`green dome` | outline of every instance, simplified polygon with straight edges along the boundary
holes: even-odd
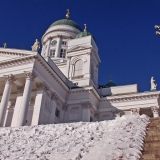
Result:
[[[118,85],[115,84],[111,81],[104,86],[109,87],[113,87]]]
[[[81,32],[78,34],[77,34],[75,38],[79,38],[84,37],[91,35],[91,33],[86,31],[85,32]],[[93,36],[92,35],[92,37],[93,37]]]
[[[58,25],[68,25],[76,28],[81,31],[82,31],[82,30],[79,25],[75,22],[71,20],[67,19],[62,19],[57,21],[53,23],[52,23],[50,27]]]

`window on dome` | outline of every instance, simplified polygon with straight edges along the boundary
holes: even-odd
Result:
[[[55,49],[51,49],[50,52],[50,57],[55,57]]]
[[[61,49],[60,56],[61,58],[65,58],[66,56],[66,49]]]
[[[83,74],[83,61],[82,60],[78,60],[75,64],[74,72],[74,76],[78,76]]]
[[[62,45],[67,45],[67,42],[66,41],[62,41]]]

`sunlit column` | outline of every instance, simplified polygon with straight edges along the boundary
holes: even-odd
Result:
[[[32,85],[34,78],[36,77],[34,72],[33,71],[27,72],[29,71],[25,72],[23,73],[25,73],[26,81],[23,94],[23,97],[19,113],[19,116],[17,126],[21,126],[25,125],[27,115],[29,103],[31,93]]]
[[[13,75],[11,74],[12,75],[7,75],[3,76],[5,77],[6,84],[5,82],[5,87],[3,93],[1,102],[0,107],[0,126],[3,126],[3,123],[7,108],[8,104],[8,103],[10,96],[12,85],[15,80]]]
[[[57,44],[55,53],[55,57],[60,57],[60,53],[61,47],[62,36],[58,36],[57,40]]]

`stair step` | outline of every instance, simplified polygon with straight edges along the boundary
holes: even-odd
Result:
[[[143,151],[143,155],[148,154],[152,154],[157,156],[160,155],[160,153],[159,149],[154,149],[156,148],[147,147],[149,148],[145,148]],[[158,148],[158,147],[157,146],[157,148]]]
[[[145,152],[143,156],[142,154],[142,158],[146,160],[156,159],[160,159],[160,155],[152,154],[145,154]]]
[[[147,137],[150,136],[160,136],[160,132],[152,131],[148,131],[147,133]]]
[[[152,141],[152,142],[156,141],[160,141],[160,136],[146,136],[145,141],[145,143]]]
[[[160,147],[160,140],[156,140],[158,141],[151,141],[145,142],[145,147]]]

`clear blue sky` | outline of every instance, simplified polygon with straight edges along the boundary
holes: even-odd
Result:
[[[99,55],[101,59],[101,63],[99,69],[99,84],[106,84],[109,80],[109,75],[111,74],[113,78],[113,82],[118,85],[135,84],[136,82],[139,86],[140,91],[146,91],[150,90],[150,79],[153,75],[158,85],[158,89],[160,89],[160,37],[156,37],[154,27],[155,24],[160,24],[160,0],[56,0],[0,0],[0,14],[1,18],[0,33],[0,46],[4,47],[2,43],[6,42],[9,48],[30,49],[36,38],[40,40],[42,36],[47,29],[54,21],[65,18],[66,9],[70,9],[71,13],[71,19],[78,23],[83,29],[83,24],[86,23],[88,27],[88,31],[94,35],[99,51]]]

